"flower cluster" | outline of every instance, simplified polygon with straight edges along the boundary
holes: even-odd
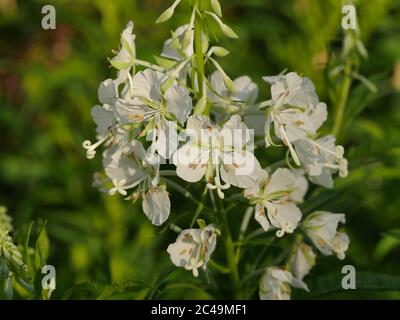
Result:
[[[212,0],[212,11],[205,10],[192,1],[192,13],[189,23],[176,29],[165,43],[155,65],[137,58],[133,23],[129,22],[121,35],[121,48],[109,62],[118,70],[116,78],[101,82],[98,91],[99,104],[93,107],[91,114],[96,125],[97,142],[84,141],[83,145],[89,158],[93,158],[99,145],[104,145],[103,158],[104,173],[95,173],[94,185],[110,195],[118,193],[135,202],[141,198],[143,211],[152,223],[158,226],[167,221],[171,210],[171,201],[163,168],[174,165],[176,176],[191,184],[204,183],[207,192],[223,200],[228,189],[239,188],[250,206],[255,206],[255,219],[265,233],[274,230],[277,237],[294,232],[299,226],[322,254],[328,255],[334,253],[342,259],[349,243],[347,235],[336,231],[339,222],[344,222],[344,215],[325,212],[316,212],[303,219],[299,204],[303,202],[308,188],[308,181],[330,189],[333,185],[332,175],[338,173],[342,177],[347,176],[347,163],[342,145],[335,145],[335,136],[320,136],[319,130],[327,118],[327,105],[319,100],[312,81],[293,72],[263,78],[271,87],[271,99],[257,103],[259,88],[247,75],[232,80],[215,59],[229,54],[225,48],[210,45],[210,39],[202,25],[209,20],[216,22],[223,34],[234,39],[236,35],[220,18],[222,14],[217,0]],[[308,289],[303,280],[315,262],[315,254],[310,246],[302,242],[297,245],[285,267],[268,266],[260,282],[260,298],[265,299],[282,299],[290,297],[290,286]],[[184,230],[167,250],[176,266],[189,270],[197,277],[200,268],[205,269],[216,246],[220,220],[216,218],[213,224]],[[254,130],[245,123],[245,116],[253,109],[263,114],[262,120],[265,125],[265,142],[267,148],[279,145],[279,141],[288,148],[287,166],[275,170],[263,169],[254,152]],[[169,20],[180,2],[178,0],[159,17],[158,22]],[[204,63],[216,69],[209,77],[205,74]]]
[[[198,275],[198,269],[202,267],[205,269],[208,261],[216,246],[216,238],[219,231],[214,226],[210,225],[200,229],[188,229],[181,232],[175,243],[169,245],[167,252],[170,254],[172,262],[178,267],[182,267],[191,271],[196,278]]]
[[[12,272],[10,271],[16,268],[21,268],[21,269],[25,267],[22,255],[18,248],[15,244],[9,233],[13,231],[13,227],[11,223],[11,217],[8,216],[6,208],[0,205],[0,272],[0,276],[7,279],[12,277]]]

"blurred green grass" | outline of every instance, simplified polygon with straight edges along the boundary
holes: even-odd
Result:
[[[175,236],[172,231],[153,227],[141,211],[140,206],[126,202],[119,198],[100,194],[91,184],[93,172],[101,170],[100,156],[89,162],[81,145],[83,140],[94,137],[94,125],[90,117],[90,108],[97,103],[97,87],[100,81],[114,75],[106,59],[118,46],[120,33],[129,19],[135,22],[138,57],[153,61],[153,56],[158,54],[170,30],[187,21],[188,12],[180,8],[173,20],[163,25],[154,25],[154,21],[169,2],[160,0],[92,0],[23,1],[0,0],[0,203],[8,207],[21,234],[32,219],[44,218],[48,220],[48,231],[51,241],[50,263],[57,267],[57,287],[55,298],[61,298],[67,289],[78,283],[87,281],[104,284],[136,279],[152,284],[171,264],[165,249]],[[362,36],[369,53],[369,59],[363,63],[361,73],[373,80],[380,91],[375,95],[369,94],[357,83],[348,103],[365,108],[351,125],[346,127],[345,140],[351,171],[348,178],[336,181],[333,197],[324,202],[323,209],[347,213],[346,229],[351,239],[351,247],[344,263],[331,257],[320,257],[311,277],[339,272],[343,264],[353,264],[359,270],[400,276],[400,198],[398,194],[400,178],[400,1],[377,0],[373,1],[356,1]],[[222,0],[225,19],[239,35],[239,40],[220,40],[231,53],[221,64],[234,77],[247,73],[259,84],[262,98],[267,98],[267,87],[260,81],[262,76],[276,74],[285,69],[296,71],[312,79],[322,100],[331,106],[324,67],[329,53],[339,45],[342,37],[340,26],[342,1],[294,0],[275,1],[255,0]],[[178,270],[171,277],[180,283],[190,284],[190,288],[175,285],[161,294],[160,298],[208,298],[207,294],[197,288],[189,273]],[[323,296],[333,298],[400,298],[397,292],[342,292]],[[57,9],[57,30],[41,29],[41,6],[52,3]],[[192,205],[177,196],[173,202],[171,219],[186,219]],[[239,204],[232,218],[241,216],[246,207]],[[275,152],[267,150],[261,153],[267,163]],[[133,297],[142,298],[139,291]]]

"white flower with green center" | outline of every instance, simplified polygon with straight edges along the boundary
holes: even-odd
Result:
[[[280,168],[275,171],[271,176],[265,171],[260,171],[257,183],[244,191],[245,198],[250,199],[251,203],[255,204],[255,219],[262,227],[266,231],[270,230],[271,226],[278,228],[276,236],[281,237],[286,233],[293,233],[301,219],[302,214],[300,210],[296,205],[291,198],[291,194],[295,193],[298,187],[302,187],[298,180],[301,179],[292,174],[288,169]]]
[[[258,86],[247,76],[241,76],[233,81],[233,88],[229,89],[225,83],[223,74],[219,71],[215,71],[211,76],[210,81],[210,85],[207,96],[214,106],[221,112],[226,113],[238,113],[244,111],[255,104],[258,95]]]
[[[289,269],[295,278],[302,280],[310,271],[316,262],[316,255],[311,247],[305,243],[301,242],[301,243],[297,245],[295,249],[292,253],[288,263]]]
[[[300,140],[295,143],[295,148],[303,167],[311,182],[329,188],[333,188],[333,182],[332,175],[338,172],[340,177],[346,177],[348,174],[348,162],[344,157],[344,149],[341,145],[335,146],[335,137],[330,135],[315,140],[309,139]]]
[[[319,251],[325,255],[331,255],[335,253],[339,259],[344,259],[349,245],[349,238],[346,233],[338,232],[337,230],[339,222],[345,223],[345,214],[338,214],[322,211],[317,211],[307,216],[307,217],[302,224],[302,228],[313,242]]]
[[[220,198],[224,198],[224,194],[222,190],[228,189],[231,185],[241,188],[248,188],[254,184],[261,170],[260,164],[253,154],[245,148],[250,139],[250,131],[237,115],[231,117],[224,125],[221,129],[217,126],[213,125],[208,117],[202,115],[200,116],[191,116],[187,122],[186,132],[191,139],[177,150],[173,157],[174,162],[177,168],[176,171],[178,176],[189,182],[196,182],[201,180],[205,176],[208,188],[216,190]]]
[[[327,119],[327,108],[325,103],[319,102],[318,97],[315,92],[315,88],[311,81],[307,78],[303,78],[292,72],[284,76],[264,77],[264,80],[272,84],[271,89],[272,98],[270,102],[271,107],[268,110],[267,120],[265,126],[265,140],[267,146],[273,145],[271,134],[271,125],[274,124],[274,134],[288,147],[293,159],[297,165],[300,165],[300,161],[292,144],[299,140],[315,136],[318,130]]]
[[[259,287],[259,296],[261,300],[290,300],[291,286],[296,288],[300,288],[308,291],[308,287],[304,282],[300,280],[295,278],[289,271],[282,269],[278,267],[270,267],[265,270],[260,280]]]
[[[177,121],[182,124],[186,121],[192,109],[192,100],[188,89],[179,85],[175,82],[164,92],[162,87],[167,78],[163,73],[149,69],[139,72],[133,77],[131,85],[131,94],[129,98],[121,99],[117,100],[115,114],[118,121],[122,124],[143,124],[145,127],[142,134],[146,134],[151,132],[153,137],[152,146],[163,158],[169,159],[178,146]]]
[[[174,265],[178,267],[182,267],[187,270],[191,271],[196,278],[198,275],[198,269],[201,268],[205,269],[208,261],[216,246],[216,240],[218,232],[213,225],[209,225],[201,229],[187,229],[182,231],[174,243],[170,244],[167,250]]]
[[[164,186],[159,185],[159,158],[146,151],[140,142],[134,140],[123,148],[117,146],[113,146],[107,149],[103,155],[103,164],[107,177],[111,180],[113,187],[107,191],[111,196],[117,192],[126,197],[128,189],[135,189],[131,197],[134,201],[141,196],[143,201],[142,205],[144,213],[154,225],[160,225],[166,221],[170,213],[171,206],[169,196]]]

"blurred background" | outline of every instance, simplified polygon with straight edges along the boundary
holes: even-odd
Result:
[[[65,298],[67,290],[80,283],[87,283],[68,295],[75,298],[93,298],[99,286],[133,280],[162,288],[157,293],[158,298],[218,298],[227,297],[211,284],[206,291],[188,272],[173,268],[165,249],[177,236],[166,227],[153,227],[141,210],[141,204],[133,205],[120,197],[103,195],[92,187],[92,174],[102,168],[100,154],[93,160],[87,160],[81,144],[86,139],[94,140],[95,128],[90,116],[90,108],[97,103],[97,88],[100,81],[116,75],[107,61],[112,49],[118,49],[120,33],[129,20],[134,20],[138,58],[153,61],[153,55],[159,55],[164,40],[170,36],[169,31],[188,21],[190,12],[180,5],[173,20],[161,25],[154,25],[155,18],[173,1],[157,0],[60,0],[56,1],[0,0],[0,203],[8,207],[18,231],[16,237],[23,234],[31,220],[46,219],[51,248],[49,263],[57,268],[57,287],[54,298]],[[298,293],[298,298],[400,298],[400,265],[400,0],[355,1],[362,39],[370,56],[362,62],[361,72],[376,85],[378,93],[371,93],[360,83],[354,81],[348,104],[354,118],[344,129],[342,141],[346,148],[351,172],[346,179],[337,179],[334,190],[318,194],[316,208],[347,213],[346,229],[352,242],[345,261],[320,256],[316,267],[305,280],[310,284],[311,293]],[[335,104],[329,93],[326,68],[332,55],[341,45],[343,34],[340,26],[342,0],[223,0],[222,4],[225,20],[240,37],[236,41],[221,37],[221,44],[232,53],[220,62],[233,79],[247,73],[260,87],[260,99],[268,99],[268,89],[260,77],[279,73],[285,69],[298,72],[312,79],[320,97],[330,107]],[[375,274],[376,281],[358,290],[343,291],[328,285],[330,276],[340,275],[343,264],[353,264],[358,272]],[[182,217],[181,224],[185,228],[185,215],[194,209],[192,204],[177,196],[172,201],[172,221]],[[41,9],[47,3],[56,7],[57,30],[43,30]],[[148,298],[148,291],[133,282],[132,289],[121,292],[120,298]],[[246,207],[239,203],[231,221],[239,221]],[[261,155],[267,164],[277,151],[263,151]],[[375,286],[386,275],[392,285]],[[256,289],[258,279],[251,279],[249,283]],[[257,252],[262,244],[262,239],[254,247]],[[328,121],[325,130],[329,131],[331,125]]]

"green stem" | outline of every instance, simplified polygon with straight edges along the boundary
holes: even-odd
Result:
[[[233,295],[235,299],[236,297],[240,282],[238,268],[237,261],[235,253],[235,248],[230,230],[226,212],[223,206],[221,199],[217,202],[219,203],[219,212],[221,216],[222,227],[223,229],[221,235],[223,238],[225,247],[227,263],[228,263],[228,267],[230,271],[230,275],[233,287]]]
[[[213,260],[210,260],[208,263],[210,266],[214,268],[220,272],[225,274],[230,273],[230,269],[225,266],[222,265]]]
[[[339,137],[340,131],[342,129],[342,125],[345,109],[347,102],[349,94],[352,81],[351,72],[352,66],[351,59],[348,59],[345,66],[344,75],[344,80],[341,91],[339,103],[337,107],[336,112],[333,130],[332,129],[332,134],[337,137]]]
[[[204,96],[204,87],[203,83],[204,75],[204,57],[202,45],[202,23],[200,13],[201,4],[201,0],[195,0],[195,7],[199,10],[196,10],[195,24],[194,37],[195,51],[196,59],[197,81],[198,82],[199,94],[198,99]]]
[[[194,215],[191,222],[190,227],[191,228],[192,228],[196,221],[198,217],[199,217],[205,206],[204,203],[205,202],[208,191],[207,185],[203,192],[200,200],[197,207]]]
[[[254,209],[253,207],[248,207],[243,217],[242,222],[240,228],[240,234],[239,236],[238,243],[242,243],[240,242],[243,241],[245,234],[246,230],[247,230],[250,219],[253,213]],[[236,256],[236,261],[239,261],[240,259],[242,246],[240,245],[239,245],[236,251],[235,258]]]

